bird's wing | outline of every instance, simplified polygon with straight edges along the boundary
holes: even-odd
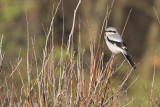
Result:
[[[117,39],[114,38],[114,40],[109,38],[108,36],[107,39],[107,40],[114,45],[115,45],[120,48],[124,50],[128,51],[128,50],[125,44],[121,38],[121,40]]]
[[[113,41],[119,42],[123,42],[123,41],[119,34],[112,34],[114,35],[109,35],[108,38]]]

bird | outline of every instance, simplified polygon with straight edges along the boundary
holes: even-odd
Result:
[[[106,29],[105,30],[104,38],[106,43],[108,47],[111,51],[114,55],[115,54],[122,53],[127,60],[129,64],[130,64],[133,69],[136,69],[136,66],[135,65],[128,54],[128,49],[126,45],[118,32],[116,28],[112,27],[109,27]]]

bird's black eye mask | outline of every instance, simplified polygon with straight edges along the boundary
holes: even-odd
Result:
[[[109,30],[105,32],[109,32],[116,33],[116,31],[110,30]]]

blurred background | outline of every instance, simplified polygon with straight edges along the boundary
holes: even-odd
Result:
[[[129,52],[137,66],[137,69],[133,73],[130,78],[129,83],[135,80],[135,78],[139,75],[138,80],[132,86],[128,91],[128,96],[135,98],[134,102],[141,104],[141,102],[150,97],[148,93],[152,92],[151,91],[154,69],[155,71],[154,92],[153,96],[160,102],[160,83],[159,85],[160,77],[160,35],[160,19],[159,21],[160,13],[160,0],[115,0],[113,6],[110,16],[108,20],[107,26],[112,26],[117,28],[120,34],[124,27],[129,13],[132,8],[132,10],[128,22],[123,35],[123,38],[126,44],[129,49]],[[0,36],[4,35],[3,44],[3,51],[5,52],[5,56],[3,64],[3,74],[10,73],[11,65],[15,63],[19,56],[22,57],[23,61],[20,67],[24,70],[24,76],[26,73],[26,69],[27,41],[27,29],[26,14],[28,19],[28,25],[30,38],[35,38],[35,48],[37,53],[37,57],[40,58],[42,55],[42,51],[45,43],[46,33],[49,29],[50,23],[53,15],[56,9],[59,0],[0,0]],[[73,39],[74,39],[74,48],[76,52],[78,45],[79,21],[81,24],[81,43],[82,51],[86,50],[85,51],[84,59],[86,63],[90,63],[90,41],[92,40],[96,49],[98,45],[99,37],[100,36],[103,22],[106,15],[107,9],[111,4],[113,0],[82,0],[80,7],[77,14],[75,27]],[[55,17],[54,23],[53,34],[53,43],[55,47],[55,54],[58,61],[60,54],[60,47],[62,43],[63,21],[63,13],[64,15],[64,44],[67,45],[68,37],[72,26],[73,14],[75,8],[79,0],[63,0],[63,6],[64,14],[62,11],[62,3],[60,6]],[[107,61],[110,57],[111,53],[106,45],[102,34],[100,50],[104,50],[105,54],[104,60]],[[126,73],[130,66],[126,61],[118,73]],[[120,53],[116,57],[116,66],[119,66],[124,59],[124,58]],[[1,82],[4,78],[1,73]],[[64,49],[66,50],[66,46]]]

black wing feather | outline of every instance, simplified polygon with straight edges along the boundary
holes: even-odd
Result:
[[[107,37],[107,40],[114,45],[115,45],[120,48],[125,50],[128,51],[128,50],[124,42],[119,42],[111,40]]]

